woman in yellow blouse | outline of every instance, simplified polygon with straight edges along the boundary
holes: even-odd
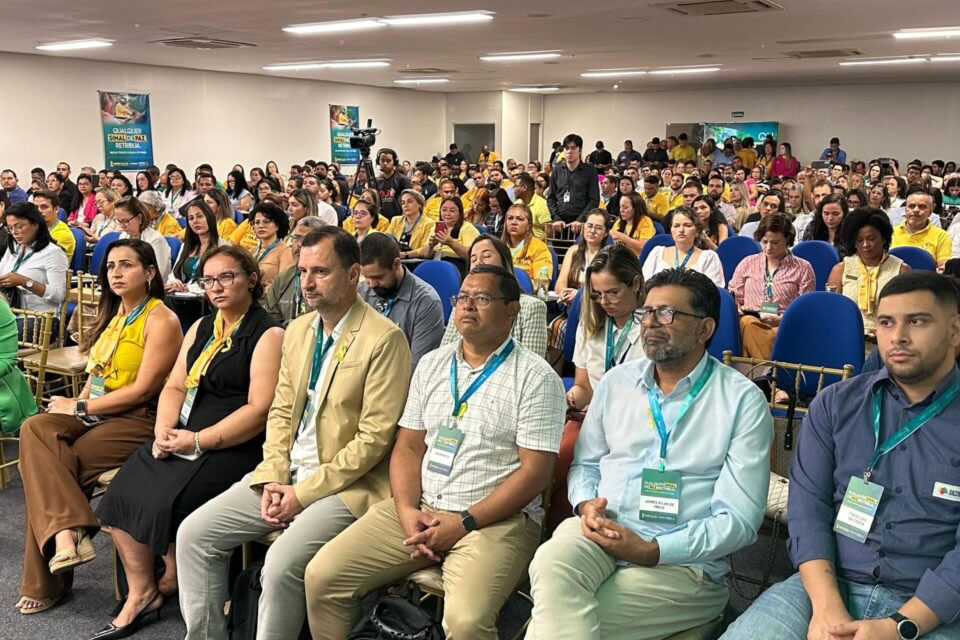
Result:
[[[390,222],[388,230],[398,241],[401,246],[400,259],[419,257],[419,251],[427,244],[434,231],[434,222],[423,215],[424,199],[421,194],[411,189],[402,191],[400,198],[401,211],[403,215],[394,217]]]
[[[533,216],[531,210],[524,204],[518,202],[512,205],[506,213],[504,231],[502,239],[510,249],[515,267],[526,271],[532,280],[538,277],[542,269],[546,268],[548,278],[552,278],[553,268],[553,260],[549,249],[545,243],[533,235]]]
[[[253,228],[253,216],[251,211],[242,223],[241,222],[230,235],[225,237],[232,244],[237,245],[252,252],[255,250],[259,241],[258,237]],[[289,205],[288,197],[284,194],[273,193],[271,192],[264,195],[261,202],[274,204],[282,210],[285,210]]]
[[[282,242],[289,232],[289,221],[286,214],[280,207],[268,202],[262,202],[254,206],[251,212],[253,227],[258,239],[258,244],[252,252],[261,269],[266,293],[276,276],[295,264],[291,249]]]
[[[350,195],[350,208],[351,214],[344,219],[341,226],[347,232],[353,234],[356,230],[352,214],[356,204],[360,200],[364,200],[371,203],[380,211],[380,202],[378,193],[372,189],[364,189],[360,195]],[[391,221],[382,215],[379,215],[373,227],[376,231],[387,232]]]
[[[351,216],[354,228],[353,234],[358,243],[362,243],[365,238],[371,234],[380,232],[376,228],[381,217],[377,207],[373,202],[363,199],[359,199],[355,203]]]
[[[23,422],[20,439],[21,472],[27,506],[26,542],[18,608],[23,615],[45,611],[70,595],[74,568],[95,558],[91,538],[99,529],[98,521],[87,500],[102,473],[121,466],[135,449],[153,437],[156,399],[176,359],[183,336],[180,323],[175,314],[163,305],[163,285],[152,246],[138,239],[125,239],[110,243],[97,280],[102,291],[95,323],[80,349],[88,354],[87,372],[91,375],[78,398],[52,397],[47,412]]]
[[[204,202],[208,205],[214,214],[217,221],[216,227],[219,237],[224,238],[228,237],[237,229],[237,224],[233,218],[233,209],[228,198],[224,192],[215,188],[205,194],[203,197]]]
[[[165,212],[166,205],[161,195],[155,189],[142,192],[137,199],[144,205],[149,219],[149,226],[165,237],[175,237],[183,241],[185,230],[180,225],[173,216]]]
[[[438,250],[444,259],[461,260],[465,270],[471,244],[479,234],[477,228],[470,222],[466,220],[462,202],[458,196],[443,196],[439,209],[439,220],[434,226],[434,232],[427,244],[418,253],[417,257],[428,258],[433,257]]]
[[[626,245],[638,256],[640,255],[646,240],[655,235],[656,231],[651,219],[647,214],[646,204],[638,193],[622,194],[620,199],[619,210],[620,217],[609,234],[615,242]]]

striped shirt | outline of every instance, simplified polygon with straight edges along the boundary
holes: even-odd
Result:
[[[766,256],[762,253],[745,257],[737,267],[729,285],[729,289],[736,299],[739,306],[746,310],[759,311],[763,303],[768,301],[766,294]],[[773,301],[778,303],[780,315],[794,299],[815,289],[814,270],[808,261],[788,253],[782,260],[780,266],[773,274]]]

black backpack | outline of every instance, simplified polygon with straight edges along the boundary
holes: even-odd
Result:
[[[263,567],[263,563],[257,563],[249,566],[239,574],[234,584],[228,621],[229,636],[231,640],[256,640],[258,608],[262,589],[260,581],[260,574]]]
[[[346,640],[443,640],[445,636],[440,624],[436,622],[420,606],[421,592],[415,583],[407,582],[396,595],[387,595],[378,600],[371,612],[363,618],[348,636]]]

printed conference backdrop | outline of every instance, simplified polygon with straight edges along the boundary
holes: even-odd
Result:
[[[762,148],[762,142],[769,134],[774,140],[778,139],[779,122],[737,122],[733,123],[701,123],[704,132],[699,136],[701,144],[708,138],[712,138],[722,150],[723,141],[732,136],[742,139],[749,136],[753,138],[758,149]]]
[[[350,138],[353,134],[350,127],[357,127],[359,122],[359,106],[352,106],[329,104],[330,119],[331,153],[333,161],[342,165],[358,165],[360,159],[359,150],[350,148]]]
[[[105,168],[125,171],[142,170],[154,163],[153,156],[149,95],[131,93],[99,91],[100,111],[103,131],[105,163]]]

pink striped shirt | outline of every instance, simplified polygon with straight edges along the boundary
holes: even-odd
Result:
[[[766,302],[766,278],[765,274],[766,256],[762,253],[745,257],[737,267],[728,287],[735,298],[739,306],[747,310],[759,311],[762,303]],[[782,260],[780,266],[773,275],[773,301],[777,302],[781,315],[791,302],[802,294],[813,291],[815,287],[814,272],[809,262],[788,253]]]

